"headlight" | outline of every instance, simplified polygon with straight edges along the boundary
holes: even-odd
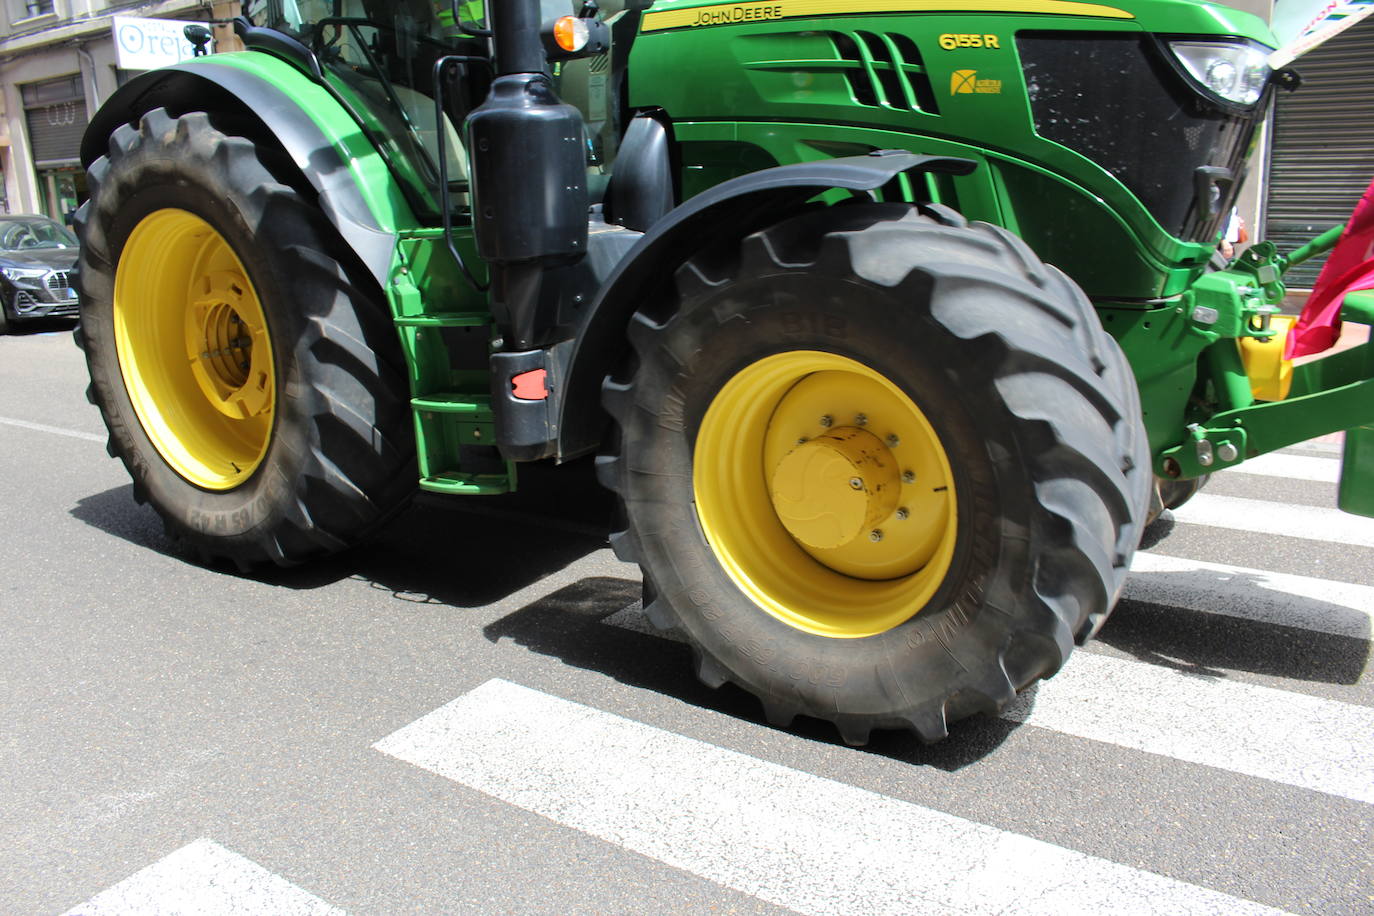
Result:
[[[1271,70],[1267,62],[1268,49],[1249,44],[1189,41],[1172,41],[1169,46],[1188,74],[1205,90],[1235,105],[1250,106],[1259,100],[1270,78]]]
[[[41,280],[45,278],[51,272],[46,268],[38,268],[2,267],[0,271],[4,276],[12,281],[19,281],[24,280],[28,281]]]

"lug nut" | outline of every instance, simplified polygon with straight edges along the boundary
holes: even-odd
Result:
[[[830,415],[825,415],[820,418],[820,425],[825,428],[830,428],[833,424],[833,417]]]
[[[856,415],[855,421],[855,425],[859,427],[867,425],[868,419],[864,413],[860,413]]]
[[[873,542],[880,542],[883,538],[883,532],[879,529],[875,529],[870,532],[869,539]]]
[[[855,477],[850,479],[849,484],[852,489],[859,490],[863,489],[863,482],[861,478]]]
[[[896,510],[895,516],[898,521],[903,521],[909,519],[909,510],[905,507],[901,507]]]
[[[900,444],[900,439],[896,434],[892,434],[887,437],[886,442],[889,447],[894,448]]]
[[[902,478],[903,483],[910,484],[915,482],[916,476],[912,470],[903,471]]]

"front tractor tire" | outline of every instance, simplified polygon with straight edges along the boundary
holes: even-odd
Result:
[[[1136,388],[1128,364],[1081,292],[1010,234],[937,207],[865,203],[804,214],[689,261],[675,274],[676,297],[635,314],[629,331],[634,357],[602,390],[619,435],[599,463],[602,480],[620,495],[627,524],[612,540],[619,554],[644,569],[646,614],[655,627],[680,633],[695,649],[699,677],[713,687],[732,681],[760,698],[769,721],[784,727],[800,714],[833,721],[846,742],[864,744],[873,728],[906,728],[929,742],[946,736],[948,723],[976,712],[997,712],[1022,688],[1059,670],[1075,644],[1096,632],[1117,599],[1146,514],[1153,483]]]
[[[188,543],[205,560],[229,560],[243,568],[265,562],[287,565],[344,548],[365,537],[402,507],[414,490],[413,443],[399,346],[376,285],[355,263],[317,207],[289,185],[265,163],[271,149],[218,130],[205,112],[173,117],[160,108],[111,135],[108,153],[89,168],[90,200],[79,210],[81,319],[77,332],[93,379],[88,396],[100,409],[109,431],[109,451],[123,461],[133,479],[135,498],[152,504],[172,536]]]

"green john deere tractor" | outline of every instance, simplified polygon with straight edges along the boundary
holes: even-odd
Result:
[[[458,3],[258,2],[236,26],[246,52],[201,57],[130,80],[95,115],[82,147],[92,195],[78,215],[83,344],[112,449],[171,531],[211,559],[290,565],[358,543],[399,512],[417,489],[469,498],[514,490],[519,461],[563,462],[589,453],[625,511],[613,547],[643,568],[647,618],[688,638],[706,684],[734,682],[759,697],[772,723],[820,716],[857,744],[875,728],[910,728],[927,741],[1056,671],[1113,609],[1145,522],[1211,472],[1313,436],[1374,421],[1365,348],[1295,368],[1282,360],[1282,272],[1321,245],[1285,255],[1261,243],[1223,270],[1209,266],[1258,124],[1287,73],[1265,65],[1274,40],[1259,18],[1195,0],[688,0]],[[1369,494],[1348,455],[1343,502],[1370,513]],[[1369,324],[1374,308],[1349,297],[1346,319]]]

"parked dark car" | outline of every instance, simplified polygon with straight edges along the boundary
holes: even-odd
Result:
[[[71,231],[53,220],[37,215],[0,215],[0,334],[15,322],[54,317],[76,317],[78,308],[77,296],[72,287],[70,275],[77,259],[78,241]]]

